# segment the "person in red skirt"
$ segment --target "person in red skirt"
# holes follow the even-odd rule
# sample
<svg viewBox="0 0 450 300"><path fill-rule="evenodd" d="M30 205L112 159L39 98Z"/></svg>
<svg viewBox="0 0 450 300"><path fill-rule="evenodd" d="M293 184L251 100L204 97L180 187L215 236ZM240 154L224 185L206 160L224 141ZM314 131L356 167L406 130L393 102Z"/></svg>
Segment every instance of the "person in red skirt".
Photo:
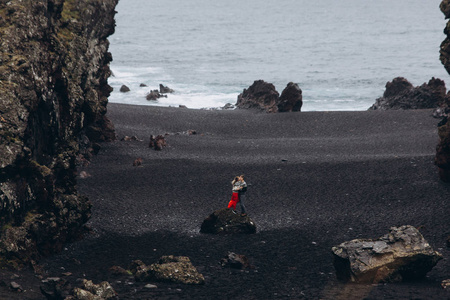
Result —
<svg viewBox="0 0 450 300"><path fill-rule="evenodd" d="M236 206L239 201L239 192L242 188L240 181L240 177L236 176L231 183L233 187L232 190L232 196L230 201L228 205L228 208L231 208L233 211L234 213L236 210Z"/></svg>

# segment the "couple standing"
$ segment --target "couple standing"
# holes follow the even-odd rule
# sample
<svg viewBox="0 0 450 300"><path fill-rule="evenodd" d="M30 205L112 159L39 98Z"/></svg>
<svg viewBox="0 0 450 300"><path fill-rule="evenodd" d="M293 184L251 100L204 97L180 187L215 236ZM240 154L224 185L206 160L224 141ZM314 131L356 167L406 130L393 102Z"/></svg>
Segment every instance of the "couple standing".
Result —
<svg viewBox="0 0 450 300"><path fill-rule="evenodd" d="M231 183L233 187L232 188L232 196L230 201L228 205L228 208L232 208L234 213L236 210L236 206L238 202L240 204L241 212L241 216L245 216L247 215L246 210L244 203L245 197L245 193L247 189L247 184L244 180L244 175L239 175L241 176L236 176Z"/></svg>

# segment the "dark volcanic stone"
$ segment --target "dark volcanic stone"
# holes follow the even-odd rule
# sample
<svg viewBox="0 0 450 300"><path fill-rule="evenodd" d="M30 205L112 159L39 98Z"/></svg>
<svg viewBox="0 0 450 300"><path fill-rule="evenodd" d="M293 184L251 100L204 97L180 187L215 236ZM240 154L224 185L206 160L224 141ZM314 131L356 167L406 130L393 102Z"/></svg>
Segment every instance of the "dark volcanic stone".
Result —
<svg viewBox="0 0 450 300"><path fill-rule="evenodd" d="M172 93L174 92L174 90L168 87L161 84L159 86L160 92L161 94Z"/></svg>
<svg viewBox="0 0 450 300"><path fill-rule="evenodd" d="M234 213L231 209L224 208L214 212L203 221L200 232L203 233L216 234L241 233L248 234L252 234L256 233L256 226L254 222L247 216L242 216L239 214Z"/></svg>
<svg viewBox="0 0 450 300"><path fill-rule="evenodd" d="M236 105L238 108L247 109L258 109L263 110L267 112L277 112L278 110L277 105L279 94L276 90L274 85L266 82L262 80L256 80L248 89L244 89L243 93L238 95L238 99Z"/></svg>
<svg viewBox="0 0 450 300"><path fill-rule="evenodd" d="M223 267L227 267L237 269L242 269L249 268L250 266L249 259L244 255L237 254L232 252L229 252L221 261L221 266Z"/></svg>
<svg viewBox="0 0 450 300"><path fill-rule="evenodd" d="M436 149L436 153L435 162L439 170L439 175L442 181L450 183L450 122L448 118L449 117L445 117L438 128L438 133L440 141Z"/></svg>
<svg viewBox="0 0 450 300"><path fill-rule="evenodd" d="M278 109L278 112L286 112L301 111L302 103L303 105L302 98L302 91L296 83L290 82L283 91L279 99L279 101L277 105Z"/></svg>
<svg viewBox="0 0 450 300"><path fill-rule="evenodd" d="M448 120L448 113L444 113L449 111L450 111L450 96L447 94L446 102L443 109L444 114L442 116L446 117L445 121L440 124L439 130L439 135L440 141L437 147L435 162L439 169L439 175L441 179L445 182L450 182L450 123ZM448 21L446 26L444 32L446 36L445 40L441 43L440 52L440 59L446 70L450 75L450 21ZM446 18L446 19L450 19L450 0L442 0L440 7Z"/></svg>
<svg viewBox="0 0 450 300"><path fill-rule="evenodd" d="M446 90L445 84L443 80L433 78L428 82L418 87L414 87L404 78L398 77L387 83L383 97L376 99L376 103L369 109L374 110L403 109L420 109L437 108L442 106L445 104Z"/></svg>
<svg viewBox="0 0 450 300"><path fill-rule="evenodd" d="M130 92L130 88L128 86L124 85L122 85L120 89L120 92L124 93L129 92Z"/></svg>
<svg viewBox="0 0 450 300"><path fill-rule="evenodd" d="M114 130L112 124L106 116L106 106L112 89L107 81L111 73L109 66L112 57L108 50L109 44L107 37L113 33L115 25L114 17L117 0L96 1L92 0L75 1L37 0L33 1L0 1L0 38L2 46L0 50L0 243L0 265L7 264L17 266L61 249L64 243L79 238L90 215L91 205L87 198L79 195L76 189L76 159L85 150L86 156L91 143L114 139Z"/></svg>
<svg viewBox="0 0 450 300"><path fill-rule="evenodd" d="M149 144L149 148L152 148L158 151L162 150L163 148L167 146L164 136L160 135L155 136L151 135Z"/></svg>
<svg viewBox="0 0 450 300"><path fill-rule="evenodd" d="M146 97L147 100L152 101L158 100L158 99L163 97L167 97L167 95L163 95L157 90L153 90L149 92Z"/></svg>

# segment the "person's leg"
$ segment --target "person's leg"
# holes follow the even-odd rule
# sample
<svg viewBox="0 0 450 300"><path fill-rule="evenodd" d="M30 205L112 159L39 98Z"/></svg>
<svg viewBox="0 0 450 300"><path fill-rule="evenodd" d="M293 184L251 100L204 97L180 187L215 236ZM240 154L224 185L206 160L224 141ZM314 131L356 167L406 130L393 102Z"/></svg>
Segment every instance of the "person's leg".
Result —
<svg viewBox="0 0 450 300"><path fill-rule="evenodd" d="M244 194L240 194L239 197L239 201L241 210L241 214L244 215L246 215L246 208L244 203L245 199L245 195Z"/></svg>

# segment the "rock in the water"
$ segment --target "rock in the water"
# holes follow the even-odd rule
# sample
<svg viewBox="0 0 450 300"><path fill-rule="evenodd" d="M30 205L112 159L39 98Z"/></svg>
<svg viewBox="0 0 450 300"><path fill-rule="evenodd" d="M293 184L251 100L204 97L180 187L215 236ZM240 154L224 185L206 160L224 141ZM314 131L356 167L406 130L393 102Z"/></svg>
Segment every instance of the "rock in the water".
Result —
<svg viewBox="0 0 450 300"><path fill-rule="evenodd" d="M205 281L203 275L199 273L193 265L188 257L180 256L162 256L157 263L146 266L143 262L138 260L133 262L130 268L132 273L135 275L136 280L145 282L148 281L153 281L172 282L177 283L198 285L199 284L204 284Z"/></svg>
<svg viewBox="0 0 450 300"><path fill-rule="evenodd" d="M163 148L167 146L164 136L160 135L155 136L151 135L150 137L149 148L152 148L158 151L162 150Z"/></svg>
<svg viewBox="0 0 450 300"><path fill-rule="evenodd" d="M231 110L235 109L235 106L233 104L229 103L225 104L221 109L226 110Z"/></svg>
<svg viewBox="0 0 450 300"><path fill-rule="evenodd" d="M277 103L279 98L279 94L276 90L274 85L266 82L262 80L256 80L248 89L244 89L243 93L239 94L236 105L238 108L247 109L258 109L263 110L267 112L277 112L278 110Z"/></svg>
<svg viewBox="0 0 450 300"><path fill-rule="evenodd" d="M302 98L302 91L296 83L290 82L282 92L277 105L278 109L278 112L292 112L301 111L302 103L303 105Z"/></svg>
<svg viewBox="0 0 450 300"><path fill-rule="evenodd" d="M160 90L158 91L162 94L173 93L174 91L174 90L168 87L161 84L160 83L159 88Z"/></svg>
<svg viewBox="0 0 450 300"><path fill-rule="evenodd" d="M398 77L393 79L393 81L386 84L386 89L383 95L383 97L376 99L376 103L368 110L408 109L420 109L437 108L445 105L446 87L443 80L433 78L428 82L418 87L414 87L404 78Z"/></svg>
<svg viewBox="0 0 450 300"><path fill-rule="evenodd" d="M237 233L252 234L256 233L256 225L250 217L234 213L231 209L224 208L214 212L203 221L200 232L202 233L217 234L232 234Z"/></svg>
<svg viewBox="0 0 450 300"><path fill-rule="evenodd" d="M130 92L130 88L128 86L124 85L122 85L120 89L120 92L124 93L129 92Z"/></svg>
<svg viewBox="0 0 450 300"><path fill-rule="evenodd" d="M338 246L331 248L334 255L334 264L338 280L366 283L393 282L423 278L437 263L442 258L441 254L433 250L418 230L414 227L409 225L398 227L392 227L389 233L375 240L365 239L358 239L342 243Z"/></svg>
<svg viewBox="0 0 450 300"><path fill-rule="evenodd" d="M140 87L147 87L147 85L143 83L142 84L141 82Z"/></svg>
<svg viewBox="0 0 450 300"><path fill-rule="evenodd" d="M221 261L221 266L223 267L227 267L237 269L242 269L249 268L250 266L249 259L244 255L237 254L232 252L229 252Z"/></svg>
<svg viewBox="0 0 450 300"><path fill-rule="evenodd" d="M150 101L154 101L158 100L158 99L163 97L167 98L167 95L165 95L161 94L158 90L153 90L151 91L147 94L146 99Z"/></svg>

